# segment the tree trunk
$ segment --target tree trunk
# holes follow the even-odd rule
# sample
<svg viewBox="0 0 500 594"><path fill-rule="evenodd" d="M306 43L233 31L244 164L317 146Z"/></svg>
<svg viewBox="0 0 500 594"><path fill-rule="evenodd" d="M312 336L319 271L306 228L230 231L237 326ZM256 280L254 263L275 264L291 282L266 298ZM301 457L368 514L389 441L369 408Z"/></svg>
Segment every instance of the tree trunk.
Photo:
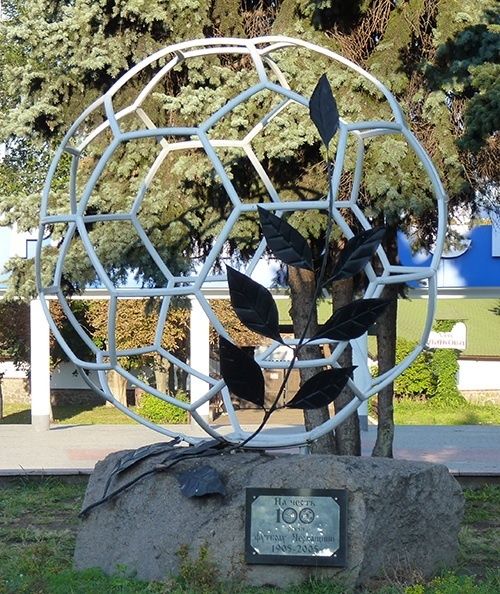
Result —
<svg viewBox="0 0 500 594"><path fill-rule="evenodd" d="M295 337L300 337L304 332L309 316L309 311L313 312L307 335L313 334L318 329L317 310L314 298L315 290L315 283L314 272L290 267L289 272L289 283L291 295L291 315ZM310 430L331 418L327 406L322 408L308 411L304 411L304 420L306 429ZM335 445L333 433L329 433L317 440L311 447L311 453L335 453ZM322 355L318 346L308 346L300 349L299 358L303 360L318 358ZM317 369L300 369L301 385L316 374Z"/></svg>
<svg viewBox="0 0 500 594"><path fill-rule="evenodd" d="M156 389L165 394L169 391L169 376L167 371L161 368L155 368L154 371L155 381L155 385Z"/></svg>
<svg viewBox="0 0 500 594"><path fill-rule="evenodd" d="M155 357L154 368L155 383L156 389L165 394L169 391L169 369L170 365L168 361L159 356Z"/></svg>
<svg viewBox="0 0 500 594"><path fill-rule="evenodd" d="M187 387L188 374L182 369L178 367L176 369L175 367L176 390L181 391L187 393L188 390Z"/></svg>
<svg viewBox="0 0 500 594"><path fill-rule="evenodd" d="M127 381L124 377L119 374L114 370L110 370L107 375L108 379L108 383L110 390L113 395L119 402L125 406L127 406Z"/></svg>
<svg viewBox="0 0 500 594"><path fill-rule="evenodd" d="M395 362L396 336L397 302L397 290L394 285L390 285L385 288L382 296L392 300L390 304L377 321L378 330L377 335L378 369L381 374L394 366ZM393 413L393 382L378 392L378 415L377 438L371 456L393 457L394 422Z"/></svg>
<svg viewBox="0 0 500 594"><path fill-rule="evenodd" d="M353 413L342 423L337 427L335 433L336 449L337 455L350 455L361 456L361 443L359 423L359 419L357 413ZM353 297L353 284L352 279L346 279L344 280L335 282L332 287L333 310L335 310L350 303ZM338 413L352 400L353 394L347 386L334 401L335 412ZM343 367L348 367L352 365L352 350L349 345L339 358L339 364Z"/></svg>
<svg viewBox="0 0 500 594"><path fill-rule="evenodd" d="M397 309L398 285L390 284L385 287L382 297L392 301L377 321L377 348L379 373L381 374L395 366ZM378 395L378 415L377 438L371 455L393 458L394 421L393 412L393 382L381 390ZM390 229L387 234L386 252L390 262L396 262L397 258L396 230Z"/></svg>

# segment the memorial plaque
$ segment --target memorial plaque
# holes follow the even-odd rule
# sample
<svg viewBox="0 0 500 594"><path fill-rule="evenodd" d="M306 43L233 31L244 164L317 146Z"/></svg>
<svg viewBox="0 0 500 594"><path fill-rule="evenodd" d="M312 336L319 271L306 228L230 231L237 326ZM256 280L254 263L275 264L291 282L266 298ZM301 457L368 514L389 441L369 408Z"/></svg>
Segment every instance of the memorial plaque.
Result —
<svg viewBox="0 0 500 594"><path fill-rule="evenodd" d="M247 564L274 564L324 566L346 566L346 528L347 498L345 490L302 489L266 489L248 488L246 492L245 557Z"/></svg>

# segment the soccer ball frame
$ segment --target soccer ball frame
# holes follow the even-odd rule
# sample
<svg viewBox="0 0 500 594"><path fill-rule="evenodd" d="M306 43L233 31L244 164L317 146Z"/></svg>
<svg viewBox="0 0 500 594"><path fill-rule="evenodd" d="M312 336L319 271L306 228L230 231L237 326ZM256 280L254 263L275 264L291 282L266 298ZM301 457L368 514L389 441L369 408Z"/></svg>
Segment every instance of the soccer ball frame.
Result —
<svg viewBox="0 0 500 594"><path fill-rule="evenodd" d="M358 368L349 384L353 397L349 404L329 420L310 431L303 429L280 432L263 431L247 443L246 447L286 447L312 442L339 425L365 401L391 382L412 363L425 346L433 321L437 290L436 273L443 248L446 225L446 196L436 170L426 152L408 128L401 110L392 94L373 76L345 58L326 49L301 40L276 36L251 39L206 39L190 41L166 47L133 67L77 119L64 138L52 162L43 193L36 261L37 288L51 329L68 357L76 366L89 386L132 418L166 435L179 436L178 432L148 421L118 402L110 390L107 374L112 369L156 397L189 411L193 420L210 436L217 438L222 436L197 410L221 392L232 430L223 438L236 444L242 443L251 435L241 427L224 381L195 369L162 347L161 338L173 297L182 296L197 301L219 334L230 338L203 292L204 288L226 280L224 275L213 274L213 268L235 224L243 213L255 211L258 205L277 214L315 209L328 212L347 239L354 234L341 213L347 208L365 230L371 226L357 201L362 180L365 144L369 139L392 134L402 135L422 165L434 193L438 219L437 239L430 265L422 268L392 265L381 247L376 251L383 271L378 274L370 263L365 269L367 283L364 298L378 298L386 284L426 280L429 294L426 320L417 347L401 362L379 377L372 377L367 363L366 336L350 341ZM384 97L392 113L391 120L340 122L329 195L317 200L282 200L252 147L252 142L280 112L293 103L308 108L308 98L295 91L272 56L281 49L293 47L322 55L360 76ZM199 270L191 274L174 275L141 225L138 212L158 169L172 152L191 148L204 150L224 188L232 211ZM144 102L163 78L174 68L191 59L223 54L248 56L258 77L258 82L235 96L198 125L178 127L158 127L142 108ZM116 286L102 265L87 231L90 222L125 221L131 225L166 280L163 287ZM143 179L129 210L103 213L87 212L89 201L116 147L139 138L156 138L161 148ZM109 299L109 320L107 348L95 345L74 316L62 286L65 259L76 236L80 240ZM155 352L209 386L206 393L190 403L183 402L142 382L119 364L120 357L150 354ZM116 319L118 299L156 297L162 302L154 342L136 349L121 350L116 347ZM264 89L277 95L281 101L241 138L210 138L210 130L236 107ZM268 202L248 203L241 199L217 153L219 147L242 149L268 192ZM45 298L56 298L79 336L93 353L94 361L80 360L65 339L52 316ZM85 149L105 134L110 137L110 142L90 174L82 192L78 194L74 181ZM116 111L113 105L114 96L139 73L163 59L165 63L156 71L130 104ZM66 209L54 211L50 203L51 187L63 159L69 159L71 178ZM44 240L48 226L61 224L66 228L49 282L44 275ZM353 183L349 200L336 200L345 163L347 144L354 138L357 148ZM347 343L319 340L318 344L330 343L331 354L320 359L294 362L295 368L335 366ZM274 361L273 354L280 343L274 342L255 358L263 369L287 368L288 361ZM101 124L82 133L82 123L96 110L103 110L106 118ZM244 270L251 275L267 248L263 238ZM122 130L120 123L132 114L142 122L142 128L131 131ZM196 443L200 438L181 434L188 443ZM88 371L97 371L98 382L89 378ZM284 341L291 346L298 344L295 339Z"/></svg>

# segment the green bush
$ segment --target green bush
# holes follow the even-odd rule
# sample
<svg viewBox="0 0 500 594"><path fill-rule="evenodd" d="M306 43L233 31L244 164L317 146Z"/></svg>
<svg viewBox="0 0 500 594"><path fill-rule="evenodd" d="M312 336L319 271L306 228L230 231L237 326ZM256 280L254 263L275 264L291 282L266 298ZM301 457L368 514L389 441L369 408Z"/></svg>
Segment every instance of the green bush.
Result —
<svg viewBox="0 0 500 594"><path fill-rule="evenodd" d="M490 572L484 580L479 580L472 576L449 573L435 578L429 583L424 586L422 585L413 586L405 589L405 594L497 594L500 581L500 574L497 572Z"/></svg>
<svg viewBox="0 0 500 594"><path fill-rule="evenodd" d="M423 351L415 360L401 375L397 377L394 383L394 395L398 398L430 398L434 396L436 388L436 378L432 371L431 360L432 362L432 353L428 351ZM400 362L415 349L417 343L402 338L398 338L396 346L396 363Z"/></svg>
<svg viewBox="0 0 500 594"><path fill-rule="evenodd" d="M394 382L394 394L396 398L426 398L435 406L459 406L465 404L465 399L457 388L458 362L458 355L456 351L451 349L424 350L415 360ZM396 363L400 362L416 348L417 343L398 337L396 349Z"/></svg>
<svg viewBox="0 0 500 594"><path fill-rule="evenodd" d="M435 349L432 358L432 372L435 377L436 383L436 387L434 396L431 401L431 405L439 407L456 407L465 404L465 399L457 388L457 380L459 368L458 363L458 352L452 349ZM448 319L443 320L437 320L434 322L433 329L438 332L450 332L458 320Z"/></svg>
<svg viewBox="0 0 500 594"><path fill-rule="evenodd" d="M188 412L176 406L166 402L150 394L145 393L141 397L137 412L146 419L152 422L160 424L182 424L188 422ZM179 390L174 397L183 402L189 402L189 398L185 392Z"/></svg>
<svg viewBox="0 0 500 594"><path fill-rule="evenodd" d="M436 389L435 394L431 401L433 405L440 406L459 406L465 403L465 399L457 388L457 375L459 369L457 351L450 349L435 349L432 360L432 371L436 379Z"/></svg>
<svg viewBox="0 0 500 594"><path fill-rule="evenodd" d="M218 570L216 565L210 558L208 546L204 545L200 547L198 557L191 557L189 553L189 549L188 545L182 545L176 554L180 561L178 580L185 590L199 594L211 594L220 591L221 584L218 578Z"/></svg>

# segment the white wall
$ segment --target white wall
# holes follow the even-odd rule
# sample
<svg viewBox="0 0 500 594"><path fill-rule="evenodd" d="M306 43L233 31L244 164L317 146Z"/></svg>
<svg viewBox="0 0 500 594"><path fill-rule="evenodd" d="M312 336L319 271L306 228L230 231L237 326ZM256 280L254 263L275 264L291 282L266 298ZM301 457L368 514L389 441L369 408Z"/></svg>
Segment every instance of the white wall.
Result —
<svg viewBox="0 0 500 594"><path fill-rule="evenodd" d="M90 389L88 385L83 380L73 364L68 362L62 362L51 374L51 389ZM97 381L97 374L91 372L90 377L93 381Z"/></svg>
<svg viewBox="0 0 500 594"><path fill-rule="evenodd" d="M51 374L51 388L56 389L90 389L81 377L79 373L73 374L76 370L75 366L68 362L62 362ZM12 362L0 362L0 373L3 373L5 378L11 379L18 378L27 378L27 372L22 369L17 369ZM91 372L91 379L97 382L97 375Z"/></svg>
<svg viewBox="0 0 500 594"><path fill-rule="evenodd" d="M476 391L487 390L500 390L500 361L468 360L459 360L459 368L458 387L462 390L472 390ZM51 379L51 388L56 389L87 389L88 387L82 379L79 374L73 375L75 368L72 364L65 362L60 364L58 368L52 372ZM16 369L12 362L0 362L0 373L3 373L5 378L24 378L28 376L25 371ZM94 381L98 378L91 373L91 377Z"/></svg>
<svg viewBox="0 0 500 594"><path fill-rule="evenodd" d="M468 360L459 360L459 370L458 387L462 390L500 390L500 361ZM83 381L79 374L73 375L75 368L71 363L63 362L52 372L51 379L51 387L54 389L84 389L88 388L87 384ZM11 363L0 363L0 371L6 371L6 377L25 377L24 373L15 369ZM98 378L91 373L91 378L96 381Z"/></svg>
<svg viewBox="0 0 500 594"><path fill-rule="evenodd" d="M17 369L13 363L9 361L0 362L0 372L5 378L14 379L20 378L22 379L27 377L27 372L21 369Z"/></svg>
<svg viewBox="0 0 500 594"><path fill-rule="evenodd" d="M476 391L489 390L500 390L500 361L468 360L459 360L459 371L458 386L460 390L472 390Z"/></svg>
<svg viewBox="0 0 500 594"><path fill-rule="evenodd" d="M83 380L73 364L69 362L62 362L51 374L51 380L50 385L52 389L91 389ZM27 372L21 369L17 369L11 361L0 362L0 373L3 373L5 378L11 379L16 378L27 378ZM90 372L90 379L98 384L98 377L96 372Z"/></svg>

